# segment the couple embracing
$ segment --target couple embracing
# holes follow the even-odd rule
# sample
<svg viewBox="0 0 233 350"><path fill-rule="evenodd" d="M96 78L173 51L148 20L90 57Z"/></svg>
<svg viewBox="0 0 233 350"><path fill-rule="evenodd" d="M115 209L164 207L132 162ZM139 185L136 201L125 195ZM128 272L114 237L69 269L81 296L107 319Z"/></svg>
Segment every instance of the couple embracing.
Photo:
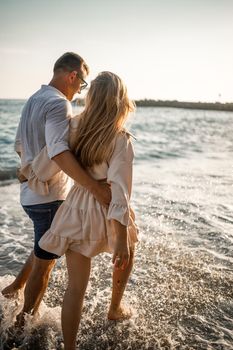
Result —
<svg viewBox="0 0 233 350"><path fill-rule="evenodd" d="M64 297L62 308L62 327L65 349L75 349L77 333L81 316L83 301L90 274L91 258L102 252L108 252L113 254L112 260L113 264L112 295L108 313L108 319L117 320L130 317L130 311L120 304L133 265L134 247L137 240L137 230L133 211L130 206L132 179L133 148L130 135L124 127L128 115L134 108L134 104L129 100L126 87L122 81L116 74L109 72L102 72L92 81L86 97L84 109L79 116L72 117L71 101L75 93L80 93L87 85L85 79L89 72L86 62L77 54L68 51L55 62L52 80L30 97L23 109L16 136L15 149L21 159L21 172L19 176L21 180L20 200L23 208L34 224L34 249L12 284L6 287L1 293L8 298L25 286L23 309L17 317L16 326L23 327L25 313L36 313L48 284L49 276L57 258L65 254L68 272L68 284Z"/></svg>

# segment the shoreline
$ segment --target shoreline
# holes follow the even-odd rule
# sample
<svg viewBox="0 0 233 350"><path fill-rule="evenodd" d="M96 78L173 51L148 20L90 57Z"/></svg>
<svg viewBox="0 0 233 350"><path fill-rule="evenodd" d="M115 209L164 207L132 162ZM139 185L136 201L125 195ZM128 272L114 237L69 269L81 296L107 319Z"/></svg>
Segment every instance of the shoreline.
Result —
<svg viewBox="0 0 233 350"><path fill-rule="evenodd" d="M218 102L191 102L187 101L169 100L163 100L145 99L142 99L138 100L134 100L135 103L137 107L156 107L179 108L186 109L201 110L205 110L222 111L233 112L233 102L228 102L224 103ZM71 102L73 106L76 106L83 107L85 102L83 98L76 98ZM4 101L9 103L9 101L13 101L17 103L22 103L26 102L26 99L11 99L7 98L7 99L0 98L0 103Z"/></svg>
<svg viewBox="0 0 233 350"><path fill-rule="evenodd" d="M173 100L174 101L167 100L165 101L161 100L157 100L146 99L142 100L135 100L136 106L139 107L159 107L180 108L186 109L203 110L225 111L233 112L233 103L207 102L188 102Z"/></svg>
<svg viewBox="0 0 233 350"><path fill-rule="evenodd" d="M137 107L156 107L177 108L189 109L198 110L206 110L223 111L227 111L232 112L233 110L233 103L231 102L224 103L216 102L189 102L173 100L158 100L148 99L144 99L142 100L134 100L135 103ZM73 101L72 102L73 106L77 105L78 106L84 106L84 99L83 99L78 98Z"/></svg>

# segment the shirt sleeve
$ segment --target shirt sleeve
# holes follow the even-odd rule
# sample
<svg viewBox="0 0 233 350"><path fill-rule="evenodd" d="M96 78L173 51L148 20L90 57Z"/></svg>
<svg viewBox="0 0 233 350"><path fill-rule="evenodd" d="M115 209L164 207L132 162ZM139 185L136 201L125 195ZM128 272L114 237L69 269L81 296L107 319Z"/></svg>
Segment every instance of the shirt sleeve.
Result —
<svg viewBox="0 0 233 350"><path fill-rule="evenodd" d="M14 148L15 152L22 152L21 139L20 127L21 121L20 121L18 126L15 139Z"/></svg>
<svg viewBox="0 0 233 350"><path fill-rule="evenodd" d="M53 102L53 105L49 109L46 116L45 131L45 136L48 153L50 159L63 152L70 149L68 144L69 134L69 121L72 116L72 112L70 103L64 99L63 99Z"/></svg>
<svg viewBox="0 0 233 350"><path fill-rule="evenodd" d="M113 154L109 163L109 167L107 177L107 179L111 184L112 199L108 210L107 219L114 219L118 221L125 226L129 225L130 212L130 208L129 204L130 200L132 185L132 169L134 154L133 148L129 134L120 134L117 138Z"/></svg>

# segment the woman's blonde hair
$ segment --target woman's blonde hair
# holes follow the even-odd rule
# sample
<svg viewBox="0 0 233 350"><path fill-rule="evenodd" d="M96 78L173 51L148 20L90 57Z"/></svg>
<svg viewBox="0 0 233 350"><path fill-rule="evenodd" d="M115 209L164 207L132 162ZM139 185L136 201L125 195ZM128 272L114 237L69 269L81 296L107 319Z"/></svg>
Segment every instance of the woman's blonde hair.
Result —
<svg viewBox="0 0 233 350"><path fill-rule="evenodd" d="M100 73L92 82L86 98L84 111L80 114L78 125L71 143L71 148L81 163L85 167L90 167L95 164L99 164L110 159L113 150L115 138L119 132L124 131L123 126L129 113L134 110L135 105L128 97L126 87L121 79L116 74L106 71Z"/></svg>

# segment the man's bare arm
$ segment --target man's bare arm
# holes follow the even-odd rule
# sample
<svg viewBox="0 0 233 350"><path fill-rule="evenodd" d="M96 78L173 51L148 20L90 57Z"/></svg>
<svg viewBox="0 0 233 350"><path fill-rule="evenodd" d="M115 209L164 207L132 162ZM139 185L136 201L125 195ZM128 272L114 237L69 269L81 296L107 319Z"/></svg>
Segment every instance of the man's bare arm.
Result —
<svg viewBox="0 0 233 350"><path fill-rule="evenodd" d="M93 194L96 199L104 206L108 206L111 200L111 190L109 185L105 183L102 183L98 181L93 179L80 165L77 161L72 152L67 150L59 154L52 158L63 171L74 180L84 187Z"/></svg>

